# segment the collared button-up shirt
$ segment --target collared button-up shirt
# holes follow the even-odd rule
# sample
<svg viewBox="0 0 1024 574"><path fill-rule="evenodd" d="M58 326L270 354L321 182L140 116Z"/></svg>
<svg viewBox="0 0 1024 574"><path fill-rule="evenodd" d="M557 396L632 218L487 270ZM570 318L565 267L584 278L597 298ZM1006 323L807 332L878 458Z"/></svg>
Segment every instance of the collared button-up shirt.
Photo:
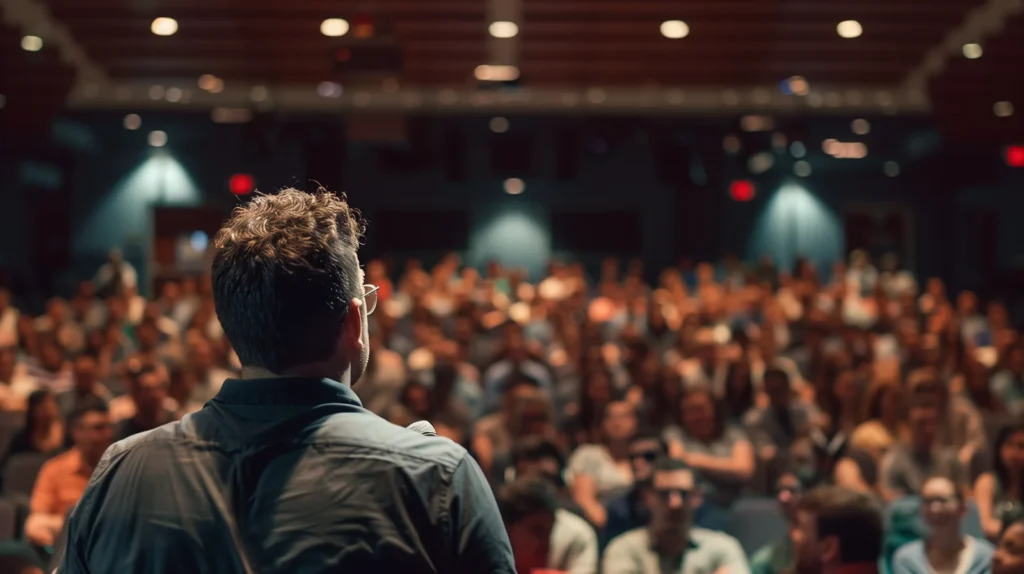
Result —
<svg viewBox="0 0 1024 574"><path fill-rule="evenodd" d="M638 528L617 537L611 541L604 554L602 568L603 574L665 574L669 572L673 574L715 574L721 571L730 574L751 574L744 551L736 539L724 533L698 528L690 528L688 547L682 559L671 563L659 556L652 546L650 537L646 528Z"/></svg>
<svg viewBox="0 0 1024 574"><path fill-rule="evenodd" d="M284 379L230 380L202 410L173 423L114 444L103 457L69 522L68 546L60 568L61 573L130 572L137 574L272 573L293 574L338 572L399 573L430 572L514 574L514 558L493 497L478 466L463 448L444 438L426 436L393 425L363 409L351 388L331 380Z"/></svg>

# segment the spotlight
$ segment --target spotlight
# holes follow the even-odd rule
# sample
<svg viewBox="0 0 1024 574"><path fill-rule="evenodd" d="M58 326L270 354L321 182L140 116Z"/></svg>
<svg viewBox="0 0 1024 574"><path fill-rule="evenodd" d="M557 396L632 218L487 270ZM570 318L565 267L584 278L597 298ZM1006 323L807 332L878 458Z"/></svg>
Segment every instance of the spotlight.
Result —
<svg viewBox="0 0 1024 574"><path fill-rule="evenodd" d="M151 25L151 30L153 34L160 36L170 36L174 34L178 31L178 23L175 19L167 17L159 17L154 19Z"/></svg>
<svg viewBox="0 0 1024 574"><path fill-rule="evenodd" d="M153 147L160 148L165 146L168 140L167 135L164 131L157 130L149 133L148 137L148 141L149 145Z"/></svg>

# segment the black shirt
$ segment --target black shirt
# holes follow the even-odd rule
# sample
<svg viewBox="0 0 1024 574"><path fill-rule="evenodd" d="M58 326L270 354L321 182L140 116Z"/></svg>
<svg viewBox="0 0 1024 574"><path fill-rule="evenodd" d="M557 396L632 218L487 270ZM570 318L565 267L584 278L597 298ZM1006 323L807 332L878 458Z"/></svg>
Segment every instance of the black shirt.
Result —
<svg viewBox="0 0 1024 574"><path fill-rule="evenodd" d="M167 425L114 444L99 463L87 489L68 522L68 548L60 569L62 573L103 572L221 574L238 572L296 574L325 572L515 574L512 551L492 494L481 471L465 449L444 438L428 437L393 425L362 408L351 388L330 380L293 379L227 380L219 394L199 411Z"/></svg>

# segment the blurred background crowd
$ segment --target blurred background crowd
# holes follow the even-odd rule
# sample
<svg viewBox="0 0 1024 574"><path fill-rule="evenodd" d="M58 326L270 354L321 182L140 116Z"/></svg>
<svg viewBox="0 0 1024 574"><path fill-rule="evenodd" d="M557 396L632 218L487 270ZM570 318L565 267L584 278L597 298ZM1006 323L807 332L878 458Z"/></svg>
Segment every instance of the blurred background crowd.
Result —
<svg viewBox="0 0 1024 574"><path fill-rule="evenodd" d="M827 483L849 487L916 516L916 501L929 486L979 542L996 539L1005 527L1024 516L1024 344L1000 301L980 302L972 292L948 293L939 279L920 281L889 257L878 265L857 251L824 272L802 259L791 269L781 269L768 260L646 270L642 262L607 259L592 278L580 264L552 262L546 275L531 282L523 271L491 263L482 273L449 254L431 269L411 258L400 270L379 259L366 264L366 283L379 287L370 330L371 366L355 388L365 407L400 426L426 419L443 435L469 448L494 486L506 517L552 512L548 527L509 528L518 559L541 552L540 564L579 573L596 571L601 552L607 565L636 550L638 541L621 536L661 520L682 520L656 498L655 468L666 455L692 471L693 483L674 489L688 496L684 511L695 528L729 534L723 552L746 568L748 553L761 573L793 567L787 525L793 527L795 505L803 491ZM0 291L0 437L4 527L9 537L23 536L40 549L52 548L100 456L111 442L154 428L201 407L239 367L214 313L206 276L161 282L150 300L138 294L136 270L113 250L107 262L68 299L52 298L41 315L21 312L7 291ZM894 530L909 542L923 533L912 523ZM523 485L527 478L545 484L541 490Z"/></svg>

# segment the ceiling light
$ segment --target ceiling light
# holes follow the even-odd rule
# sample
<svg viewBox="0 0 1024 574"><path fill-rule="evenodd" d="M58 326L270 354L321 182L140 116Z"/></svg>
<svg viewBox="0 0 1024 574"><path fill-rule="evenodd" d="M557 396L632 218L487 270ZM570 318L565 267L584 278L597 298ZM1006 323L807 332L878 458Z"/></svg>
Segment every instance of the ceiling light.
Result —
<svg viewBox="0 0 1024 574"><path fill-rule="evenodd" d="M806 154L806 147L802 142L798 141L794 141L790 146L790 154L795 158L803 158Z"/></svg>
<svg viewBox="0 0 1024 574"><path fill-rule="evenodd" d="M974 43L968 43L963 46L962 50L965 57L969 59L976 59L980 58L983 54L983 50L980 44Z"/></svg>
<svg viewBox="0 0 1024 574"><path fill-rule="evenodd" d="M748 170L754 174L761 174L770 170L774 165L774 157L772 153L768 152L760 152L750 157L747 164Z"/></svg>
<svg viewBox="0 0 1024 574"><path fill-rule="evenodd" d="M736 136L731 134L723 137L723 150L730 154L737 154L741 150L742 146L741 140Z"/></svg>
<svg viewBox="0 0 1024 574"><path fill-rule="evenodd" d="M482 81L509 82L517 80L520 74L519 70L516 66L498 65L482 65L476 67L474 73L476 79Z"/></svg>
<svg viewBox="0 0 1024 574"><path fill-rule="evenodd" d="M137 114L129 114L124 117L123 124L125 129L133 131L138 129L142 124L141 117Z"/></svg>
<svg viewBox="0 0 1024 574"><path fill-rule="evenodd" d="M349 24L346 20L337 18L330 18L325 20L321 23L320 30L324 36L333 37L341 37L348 33L350 28Z"/></svg>
<svg viewBox="0 0 1024 574"><path fill-rule="evenodd" d="M997 117L1004 118L1012 116L1014 113L1014 107L1012 103L1008 101L999 101L994 104L993 109L994 113Z"/></svg>
<svg viewBox="0 0 1024 574"><path fill-rule="evenodd" d="M165 88L161 85L152 85L149 90L149 95L150 99L155 100L160 100L164 98L166 92Z"/></svg>
<svg viewBox="0 0 1024 574"><path fill-rule="evenodd" d="M883 169L884 173L889 177L897 177L900 173L900 167L898 163L894 161L889 161L884 163Z"/></svg>
<svg viewBox="0 0 1024 574"><path fill-rule="evenodd" d="M758 132L767 131L773 129L775 125L773 118L769 116L759 115L746 115L741 118L740 123L741 129L746 132Z"/></svg>
<svg viewBox="0 0 1024 574"><path fill-rule="evenodd" d="M149 133L148 138L148 142L150 146L159 148L165 146L167 142L167 134L163 131L157 130Z"/></svg>
<svg viewBox="0 0 1024 574"><path fill-rule="evenodd" d="M860 118L852 121L851 124L851 129L855 134L860 135L866 135L870 133L871 127L870 123L865 119Z"/></svg>
<svg viewBox="0 0 1024 574"><path fill-rule="evenodd" d="M517 178L511 178L504 181L504 188L505 192L511 195L517 195L522 193L525 189L525 184L521 179Z"/></svg>
<svg viewBox="0 0 1024 574"><path fill-rule="evenodd" d="M160 17L153 20L151 27L152 33L159 36L170 36L174 34L178 31L178 23L175 19L167 17Z"/></svg>
<svg viewBox="0 0 1024 574"><path fill-rule="evenodd" d="M776 132L772 134L772 146L780 152L786 148L788 143L788 139L786 135L782 132Z"/></svg>
<svg viewBox="0 0 1024 574"><path fill-rule="evenodd" d="M490 120L489 125L492 132L497 133L503 133L507 132L510 126L509 122L506 118L502 117L495 117Z"/></svg>
<svg viewBox="0 0 1024 574"><path fill-rule="evenodd" d="M794 163L793 169L795 174L799 177L807 177L811 175L812 171L811 165L806 161L801 160Z"/></svg>
<svg viewBox="0 0 1024 574"><path fill-rule="evenodd" d="M519 31L517 23L508 21L497 21L490 24L489 28L489 32L492 37L502 39L507 39L516 37Z"/></svg>
<svg viewBox="0 0 1024 574"><path fill-rule="evenodd" d="M806 96L809 92L809 85L806 79L802 76L794 76L788 79L785 86L789 93L798 96Z"/></svg>
<svg viewBox="0 0 1024 574"><path fill-rule="evenodd" d="M660 27L661 34L665 37L671 39L680 39L688 36L690 30L688 25L686 22L679 20L670 20L662 23Z"/></svg>
<svg viewBox="0 0 1024 574"><path fill-rule="evenodd" d="M252 118L252 111L247 108L231 108L219 107L213 109L211 113L211 118L213 122L223 124L240 124L249 122Z"/></svg>
<svg viewBox="0 0 1024 574"><path fill-rule="evenodd" d="M171 87L166 90L165 97L167 101L172 103L179 102L183 96L183 92L180 88L176 87Z"/></svg>
<svg viewBox="0 0 1024 574"><path fill-rule="evenodd" d="M198 86L202 89L206 91L210 91L215 87L218 80L216 76L209 74L205 74L200 76L198 80Z"/></svg>
<svg viewBox="0 0 1024 574"><path fill-rule="evenodd" d="M22 38L21 42L21 46L23 50L31 52L36 52L41 50L43 46L43 41L40 37L32 35L27 35Z"/></svg>
<svg viewBox="0 0 1024 574"><path fill-rule="evenodd" d="M837 26L837 32L842 38L851 39L861 36L863 30L861 24L855 20L847 20L840 22Z"/></svg>
<svg viewBox="0 0 1024 574"><path fill-rule="evenodd" d="M343 92L343 88L340 84L333 82L326 81L320 83L317 88L318 95L325 98L337 98L341 96Z"/></svg>
<svg viewBox="0 0 1024 574"><path fill-rule="evenodd" d="M250 91L250 99L255 102L262 102L266 100L269 95L269 90L265 86L259 85L261 86L254 86Z"/></svg>

